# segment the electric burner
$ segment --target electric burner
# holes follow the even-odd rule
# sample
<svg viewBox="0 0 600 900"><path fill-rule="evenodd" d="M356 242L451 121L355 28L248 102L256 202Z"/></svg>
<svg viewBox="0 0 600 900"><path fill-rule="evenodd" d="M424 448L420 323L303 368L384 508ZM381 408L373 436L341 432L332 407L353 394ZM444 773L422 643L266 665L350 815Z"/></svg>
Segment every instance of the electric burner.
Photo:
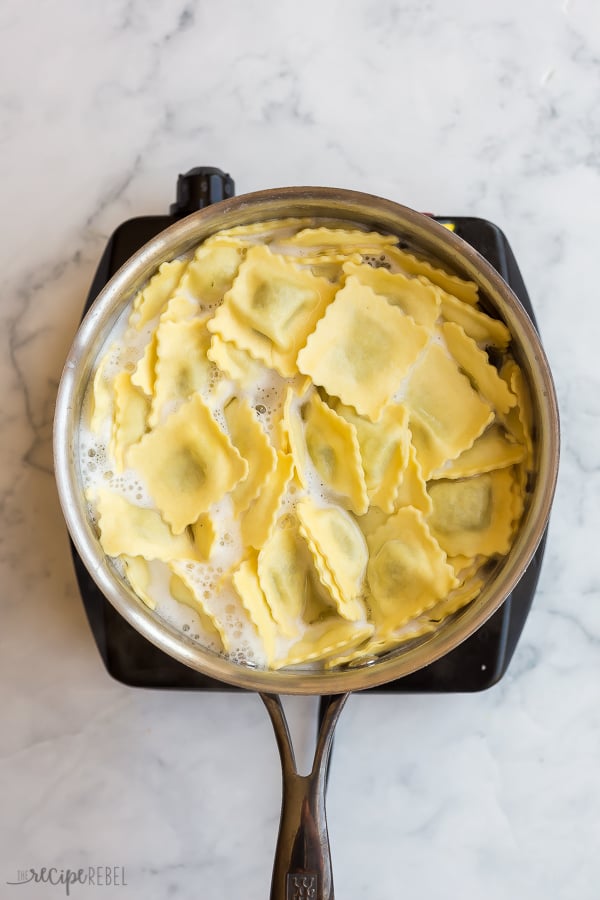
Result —
<svg viewBox="0 0 600 900"><path fill-rule="evenodd" d="M472 636L440 660L413 674L370 690L382 693L434 692L470 692L483 690L497 683L506 672L532 604L544 553L545 535L525 574L499 610ZM95 585L72 545L73 558L82 599L98 649L109 674L121 683L135 687L221 691L238 690L195 671L163 653L130 626L114 609ZM215 202L234 196L234 183L230 176L215 168L198 167L178 177L176 202L171 206L169 215L136 217L123 222L111 236L94 277L84 310L84 314L107 282L126 260L150 239L177 220ZM517 263L507 239L499 227L483 218L432 216L470 244L493 265L513 290L535 325L534 313Z"/></svg>

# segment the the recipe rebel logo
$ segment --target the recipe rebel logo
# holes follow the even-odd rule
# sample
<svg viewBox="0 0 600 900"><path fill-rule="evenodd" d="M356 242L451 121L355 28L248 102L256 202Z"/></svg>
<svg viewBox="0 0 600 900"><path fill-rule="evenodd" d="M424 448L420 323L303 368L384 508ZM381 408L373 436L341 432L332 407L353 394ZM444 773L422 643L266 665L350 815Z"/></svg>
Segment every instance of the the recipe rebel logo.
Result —
<svg viewBox="0 0 600 900"><path fill-rule="evenodd" d="M89 866L76 869L52 867L18 869L14 880L7 880L6 884L12 886L43 884L62 887L67 897L71 896L71 889L78 885L97 887L127 887L125 867L120 866Z"/></svg>

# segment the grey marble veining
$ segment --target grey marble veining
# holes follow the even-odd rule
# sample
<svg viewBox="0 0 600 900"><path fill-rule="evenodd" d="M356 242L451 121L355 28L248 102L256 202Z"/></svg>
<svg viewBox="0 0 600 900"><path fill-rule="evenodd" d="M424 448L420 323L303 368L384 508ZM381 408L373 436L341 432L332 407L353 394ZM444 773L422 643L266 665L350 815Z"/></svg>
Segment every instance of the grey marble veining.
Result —
<svg viewBox="0 0 600 900"><path fill-rule="evenodd" d="M51 428L56 387L89 283L107 237L123 218L167 211L177 173L198 164L219 165L234 176L238 193L286 184L325 184L360 189L441 214L486 216L505 229L522 268L556 380L562 416L563 455L545 562L536 601L510 670L499 686L480 696L352 697L338 726L329 796L330 826L338 897L431 900L459 893L468 900L592 900L598 896L600 827L600 577L597 546L600 529L600 305L598 301L598 233L600 202L600 8L594 0L506 0L501 4L407 0L255 3L118 0L96 5L65 0L53 5L6 0L0 10L0 151L2 186L1 384L0 559L2 566L2 626L0 638L0 897L55 898L61 888L8 886L21 867L126 866L126 888L73 888L73 897L183 898L267 897L280 798L276 751L265 712L256 698L134 691L112 682L102 668L78 596L52 475ZM301 741L308 742L315 704L296 710Z"/></svg>

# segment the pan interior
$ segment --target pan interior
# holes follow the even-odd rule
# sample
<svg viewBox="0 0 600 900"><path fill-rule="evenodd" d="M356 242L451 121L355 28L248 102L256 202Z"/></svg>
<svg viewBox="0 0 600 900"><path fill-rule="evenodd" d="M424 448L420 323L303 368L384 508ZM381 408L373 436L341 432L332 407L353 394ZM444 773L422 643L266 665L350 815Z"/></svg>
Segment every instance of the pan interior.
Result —
<svg viewBox="0 0 600 900"><path fill-rule="evenodd" d="M556 476L558 448L557 413L551 377L538 337L515 296L490 266L470 247L428 218L391 202L362 194L326 189L303 188L264 192L217 204L172 226L143 248L122 268L102 292L83 323L67 360L58 398L55 431L55 453L57 480L67 523L81 557L103 593L121 614L153 643L182 662L214 678L249 689L287 693L333 693L371 687L413 672L447 653L476 630L497 609L515 585L535 551L547 522ZM292 216L308 216L336 224L357 223L371 230L395 233L409 248L451 272L476 281L481 291L483 307L505 321L513 335L514 355L526 374L531 389L536 439L536 461L527 510L509 555L490 569L487 583L478 598L459 613L443 622L437 631L377 658L364 659L342 670L326 672L321 670L269 671L235 663L202 647L141 604L101 548L84 500L77 454L77 430L83 397L95 359L123 308L162 261L181 256L212 233L227 227Z"/></svg>

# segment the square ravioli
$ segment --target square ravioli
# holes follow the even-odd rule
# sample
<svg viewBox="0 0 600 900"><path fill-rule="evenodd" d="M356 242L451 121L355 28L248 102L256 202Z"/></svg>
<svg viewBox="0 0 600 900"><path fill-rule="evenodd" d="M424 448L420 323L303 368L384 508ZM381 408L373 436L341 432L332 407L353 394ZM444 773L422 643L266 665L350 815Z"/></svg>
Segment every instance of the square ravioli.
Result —
<svg viewBox="0 0 600 900"><path fill-rule="evenodd" d="M429 332L354 277L349 277L344 287L338 293L298 356L298 369L331 394L373 421L379 420L384 407L398 390L405 375L429 340Z"/></svg>
<svg viewBox="0 0 600 900"><path fill-rule="evenodd" d="M415 278L410 278L399 272L393 273L382 267L376 268L368 264L358 265L351 262L345 264L344 270L347 275L354 276L362 283L368 285L378 294L385 297L391 305L396 305L406 314L412 317L416 323L432 329L438 318L441 304L439 293L433 285L422 282Z"/></svg>
<svg viewBox="0 0 600 900"><path fill-rule="evenodd" d="M447 562L446 555L432 535L422 513L411 506L400 510L382 526L367 538L370 555L367 573L369 597L373 618L382 633L393 632L446 596L450 590L458 585L453 569Z"/></svg>
<svg viewBox="0 0 600 900"><path fill-rule="evenodd" d="M428 489L432 504L432 510L428 518L430 528L440 545L451 557L462 555L474 557L480 555L488 557L507 553L510 546L515 515L513 504L513 491L514 479L510 469L500 469L464 479L432 482Z"/></svg>
<svg viewBox="0 0 600 900"><path fill-rule="evenodd" d="M248 474L248 465L219 426L201 397L197 394L129 450L129 462L144 478L149 491L165 521L171 526L175 534L180 534Z"/></svg>
<svg viewBox="0 0 600 900"><path fill-rule="evenodd" d="M434 436L446 459L452 459L471 446L495 416L491 406L481 398L471 385L467 377L462 374L457 364L439 344L432 343L425 354L412 371L404 398L404 402L417 422L423 422ZM419 458L425 477L429 478L432 469ZM443 459L433 465L434 470L442 464Z"/></svg>
<svg viewBox="0 0 600 900"><path fill-rule="evenodd" d="M124 555L132 557L142 557L146 560L161 560L165 562L178 559L195 559L199 555L194 542L187 532L175 536L156 510L137 506L115 492L105 489L100 489L94 499L98 515L98 523L102 547L107 554L113 557Z"/></svg>
<svg viewBox="0 0 600 900"><path fill-rule="evenodd" d="M181 280L178 288L179 292L198 301L201 306L207 307L212 306L221 301L225 293L230 289L244 255L245 251L243 247L215 240L209 244L201 245L196 252L193 260L188 266Z"/></svg>
<svg viewBox="0 0 600 900"><path fill-rule="evenodd" d="M296 356L335 294L336 287L326 279L317 277L272 253L267 246L255 246L249 250L234 282L208 326L209 331L232 343L286 376L293 375L296 370Z"/></svg>

